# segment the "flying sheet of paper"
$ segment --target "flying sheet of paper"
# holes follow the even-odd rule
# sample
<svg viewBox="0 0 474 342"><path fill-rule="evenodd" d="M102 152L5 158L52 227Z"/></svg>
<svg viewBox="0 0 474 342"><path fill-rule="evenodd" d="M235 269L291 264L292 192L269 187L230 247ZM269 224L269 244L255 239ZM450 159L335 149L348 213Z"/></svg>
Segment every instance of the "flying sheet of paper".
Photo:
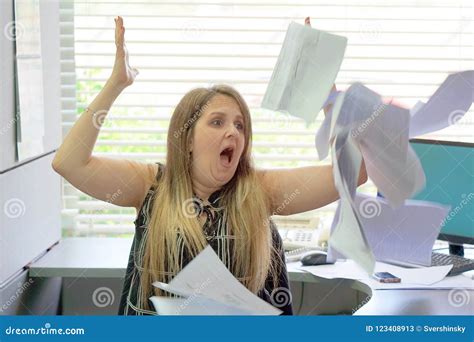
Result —
<svg viewBox="0 0 474 342"><path fill-rule="evenodd" d="M375 265L375 258L371 250L362 228L361 219L354 202L362 156L364 156L367 171L370 177L393 206L400 205L404 199L412 195L424 186L424 174L420 164L412 163L407 166L407 161L413 161L407 155L409 150L408 141L408 128L409 112L396 106L383 104L380 96L359 83L355 83L337 99L332 112L332 119L330 123L325 123L326 132L322 133L317 141L327 144L332 140L333 144L331 151L333 163L333 173L336 187L341 199L341 209L339 213L337 223L331 235L330 242L332 247L341 253L359 263L368 273L372 273ZM325 152L329 149L324 147Z"/></svg>
<svg viewBox="0 0 474 342"><path fill-rule="evenodd" d="M449 211L450 207L434 203L414 200L407 200L401 207L394 209L389 206L386 200L382 198L376 198L361 194L356 194L354 202L360 216L362 229L376 260L401 265L413 265L431 266L431 256L434 243L439 234L442 223ZM328 261L334 261L345 257L333 249L330 242L328 250ZM340 202L335 217L338 218L341 207ZM337 225L336 219L333 223L332 230Z"/></svg>
<svg viewBox="0 0 474 342"><path fill-rule="evenodd" d="M414 137L442 129L454 124L462 118L471 106L474 100L474 70L469 70L449 75L430 98L426 104L418 103L411 111L410 131L409 136Z"/></svg>
<svg viewBox="0 0 474 342"><path fill-rule="evenodd" d="M408 137L446 127L456 122L470 106L473 100L473 71L468 71L450 75L425 105L419 103L411 111L391 103L385 105L379 95L360 84L354 84L345 92L341 92L335 101L332 112L327 115L316 136L316 145L320 159L324 159L328 155L330 143L338 139L337 135L342 135L341 143L333 144L333 163L338 159L346 158L345 164L354 166L360 152L342 153L336 146L343 146L349 135L356 141L366 165L368 175L393 208L399 207L406 199L411 197L425 186L425 177L419 160L408 142ZM334 249L353 259L369 272L371 271L372 257L370 251L363 253L365 237L361 224L354 207L354 201L348 198L355 192L355 187L344 182L340 182L337 189L341 198L341 210L335 218L337 225L331 238ZM354 175L354 167L344 168L334 167L334 179L351 179ZM350 238L355 238L356 244L350 244Z"/></svg>
<svg viewBox="0 0 474 342"><path fill-rule="evenodd" d="M347 257L357 261L368 273L372 274L375 264L375 258L369 247L368 242L361 227L361 222L359 214L356 209L353 201L355 194L362 157L348 129L339 132L334 139L332 151L333 165L333 170L335 185L340 196L341 209L339 215L339 219L333 231L331 232L330 243L332 247Z"/></svg>
<svg viewBox="0 0 474 342"><path fill-rule="evenodd" d="M392 104L383 103L381 96L359 83L355 83L349 87L345 93L340 94L331 113L327 115L316 135L316 145L320 159L324 159L328 154L330 141L338 134L336 127L345 127L351 131L351 135L358 144L365 162L368 175L380 191L393 207L401 205L405 199L410 198L424 187L425 177L420 162L408 142L408 138L410 114L408 110Z"/></svg>
<svg viewBox="0 0 474 342"><path fill-rule="evenodd" d="M443 280L452 268L452 265L431 267L411 268L407 268L388 264L381 262L376 262L374 272L389 272L401 279L401 284L390 284L392 288L413 288L420 285L425 286L435 284ZM339 261L332 265L328 265L308 266L300 267L300 269L311 273L319 277L330 279L334 279L338 278L359 280L368 285L374 289L382 289L387 287L386 284L381 283L372 278L353 260ZM465 280L457 285L466 285Z"/></svg>
<svg viewBox="0 0 474 342"><path fill-rule="evenodd" d="M276 111L287 112L292 115L304 119L307 124L311 123L316 117L329 95L342 62L347 42L347 38L329 33L292 22L289 26L275 67L260 107Z"/></svg>
<svg viewBox="0 0 474 342"><path fill-rule="evenodd" d="M263 300L254 294L238 281L222 262L211 247L208 246L200 253L175 276L169 284L154 281L153 285L168 292L187 298L190 303L195 307L187 309L191 312L196 312L196 307L202 306L202 314L213 315L223 314L230 315L242 315L244 311L246 315L280 315L281 311ZM173 303L172 301L167 301L164 310L170 310L169 305ZM154 302L160 304L159 300L154 299ZM183 312L184 309L174 311Z"/></svg>

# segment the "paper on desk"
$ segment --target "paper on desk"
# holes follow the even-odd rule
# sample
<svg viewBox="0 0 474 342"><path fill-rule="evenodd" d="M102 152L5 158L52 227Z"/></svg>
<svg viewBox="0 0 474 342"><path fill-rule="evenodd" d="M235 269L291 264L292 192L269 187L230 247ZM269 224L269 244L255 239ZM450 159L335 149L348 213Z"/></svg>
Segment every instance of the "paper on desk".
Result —
<svg viewBox="0 0 474 342"><path fill-rule="evenodd" d="M311 123L316 117L329 95L342 62L347 42L347 38L329 33L292 22L289 26L276 64L260 107L278 111L287 112L292 115L304 119L307 124Z"/></svg>
<svg viewBox="0 0 474 342"><path fill-rule="evenodd" d="M433 245L440 232L442 223L449 211L450 207L435 203L415 200L408 200L401 206L395 209L391 208L385 199L378 197L373 197L362 194L356 194L354 202L361 219L361 226L376 260L402 265L412 265L431 266L431 258ZM345 257L333 249L330 242L328 250L328 261L333 261ZM331 230L335 228L342 203L339 203Z"/></svg>
<svg viewBox="0 0 474 342"><path fill-rule="evenodd" d="M391 287L402 288L410 288L417 285L432 285L444 279L451 269L453 265L445 266L415 268L408 268L377 262L375 266L374 272L388 272L400 278L401 284L390 284ZM326 279L334 279L338 278L347 279L359 280L368 285L372 288L377 289L386 287L386 284L378 282L366 273L357 263L351 260L339 261L332 265L325 265L300 267L300 269Z"/></svg>
<svg viewBox="0 0 474 342"><path fill-rule="evenodd" d="M167 284L155 281L152 285L169 292L186 298L195 306L188 309L174 310L180 312L188 310L190 312L196 312L196 307L202 306L202 314L213 315L221 314L232 315L242 315L244 311L246 315L279 315L281 311L255 295L239 282L226 267L215 253L212 247L208 246L200 253L173 278L171 282ZM170 311L169 306L174 302L170 301L165 301L165 306L164 310ZM155 303L161 303L155 299Z"/></svg>
<svg viewBox="0 0 474 342"><path fill-rule="evenodd" d="M408 284L403 282L399 283L382 283L378 282L374 279L368 280L363 282L373 289L379 290L402 289L429 289L433 290L438 289L474 289L474 282L472 278L464 274L459 275L446 277L439 281L428 285L424 284Z"/></svg>
<svg viewBox="0 0 474 342"><path fill-rule="evenodd" d="M451 269L452 269L453 265L441 266L425 267L417 268L408 268L389 264L381 262L377 262L375 272L388 272L400 278L402 283L406 284L410 284L431 285L436 283L444 279Z"/></svg>
<svg viewBox="0 0 474 342"><path fill-rule="evenodd" d="M414 137L442 129L454 124L461 119L471 106L474 100L474 70L469 70L461 72L450 74L430 98L426 104L419 102L411 111L410 131L409 136Z"/></svg>

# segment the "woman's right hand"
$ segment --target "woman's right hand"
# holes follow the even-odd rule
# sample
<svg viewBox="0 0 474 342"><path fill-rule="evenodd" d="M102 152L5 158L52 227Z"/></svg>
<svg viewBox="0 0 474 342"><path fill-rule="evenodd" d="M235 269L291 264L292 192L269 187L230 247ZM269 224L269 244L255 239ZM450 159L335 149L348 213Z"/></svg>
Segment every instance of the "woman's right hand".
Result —
<svg viewBox="0 0 474 342"><path fill-rule="evenodd" d="M124 37L125 29L123 25L123 18L119 16L113 20L115 20L115 35L116 53L114 66L109 80L113 85L117 87L126 88L134 82L135 78L139 74L138 69L130 67L129 62L129 57L127 49L125 44Z"/></svg>

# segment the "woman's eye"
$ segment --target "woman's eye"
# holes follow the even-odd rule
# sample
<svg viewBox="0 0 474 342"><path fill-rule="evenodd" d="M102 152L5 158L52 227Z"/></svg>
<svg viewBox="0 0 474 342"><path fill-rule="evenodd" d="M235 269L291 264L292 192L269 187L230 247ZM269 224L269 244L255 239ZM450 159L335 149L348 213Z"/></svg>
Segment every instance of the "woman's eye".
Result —
<svg viewBox="0 0 474 342"><path fill-rule="evenodd" d="M220 120L213 120L212 123L214 125L221 125L222 123L222 121Z"/></svg>
<svg viewBox="0 0 474 342"><path fill-rule="evenodd" d="M242 123L240 122L236 123L236 125L237 129L242 130L244 129L244 127Z"/></svg>

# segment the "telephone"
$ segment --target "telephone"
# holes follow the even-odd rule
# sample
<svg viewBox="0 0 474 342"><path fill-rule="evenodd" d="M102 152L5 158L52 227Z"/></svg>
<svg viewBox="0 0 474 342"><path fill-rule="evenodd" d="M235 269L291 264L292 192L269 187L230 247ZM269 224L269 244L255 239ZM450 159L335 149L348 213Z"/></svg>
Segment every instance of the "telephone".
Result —
<svg viewBox="0 0 474 342"><path fill-rule="evenodd" d="M302 247L318 247L321 243L320 239L321 235L320 222L318 217L313 218L285 219L282 217L274 220L278 228L279 233L282 239L285 251L289 251L301 248Z"/></svg>

